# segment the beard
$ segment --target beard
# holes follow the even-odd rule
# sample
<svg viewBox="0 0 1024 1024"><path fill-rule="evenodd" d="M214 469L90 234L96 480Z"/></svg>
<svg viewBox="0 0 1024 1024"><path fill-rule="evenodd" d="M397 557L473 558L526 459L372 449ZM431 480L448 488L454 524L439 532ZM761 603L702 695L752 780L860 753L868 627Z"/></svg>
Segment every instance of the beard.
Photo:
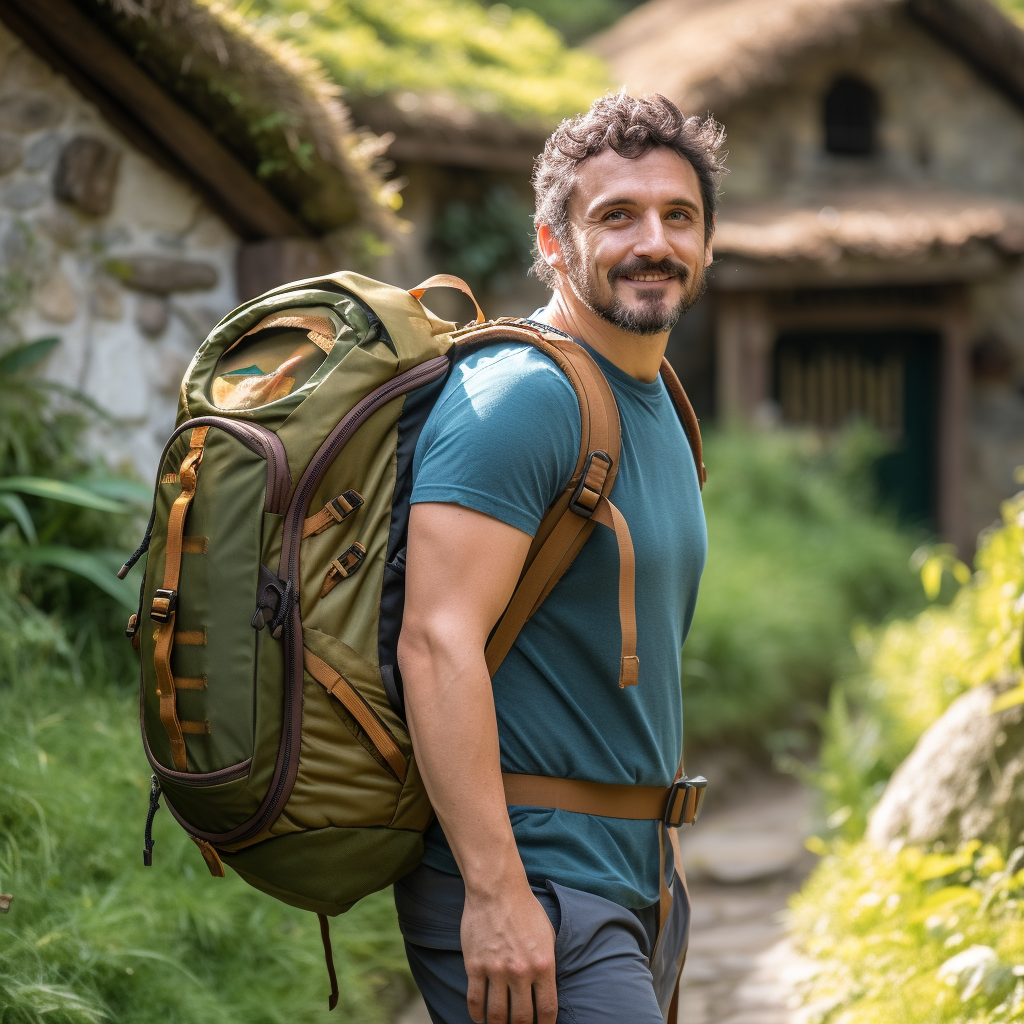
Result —
<svg viewBox="0 0 1024 1024"><path fill-rule="evenodd" d="M577 296L590 310L615 327L629 333L643 336L660 334L671 330L682 316L698 302L706 290L706 274L702 264L694 274L685 264L671 258L657 262L641 257L627 257L606 272L611 298L603 299L599 293L597 273L586 265L574 243L563 243L569 280ZM640 293L638 307L628 307L615 293L615 281L622 277L651 273L670 275L679 279L683 286L683 294L676 303L667 307L661 290ZM670 276L666 286L672 283Z"/></svg>

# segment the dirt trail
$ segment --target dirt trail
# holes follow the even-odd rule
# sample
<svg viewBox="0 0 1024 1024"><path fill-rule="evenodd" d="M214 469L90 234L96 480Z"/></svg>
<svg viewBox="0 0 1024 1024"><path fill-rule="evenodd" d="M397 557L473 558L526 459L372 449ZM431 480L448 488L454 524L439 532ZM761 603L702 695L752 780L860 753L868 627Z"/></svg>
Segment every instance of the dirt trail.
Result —
<svg viewBox="0 0 1024 1024"><path fill-rule="evenodd" d="M812 966L795 952L787 938L783 915L790 895L797 890L816 860L804 849L803 840L810 833L811 801L808 791L788 777L747 773L721 789L717 800L713 788L698 826L683 833L683 849L693 906L690 947L682 985L679 1024L802 1024L807 1016L796 1008L795 987L812 972ZM397 1024L430 1024L425 1005L418 999L404 1011Z"/></svg>

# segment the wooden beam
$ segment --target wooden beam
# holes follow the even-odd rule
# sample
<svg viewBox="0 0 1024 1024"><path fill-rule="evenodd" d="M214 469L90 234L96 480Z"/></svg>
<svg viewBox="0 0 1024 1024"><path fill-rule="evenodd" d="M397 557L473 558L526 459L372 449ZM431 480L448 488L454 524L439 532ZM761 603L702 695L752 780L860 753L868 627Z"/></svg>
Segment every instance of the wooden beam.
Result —
<svg viewBox="0 0 1024 1024"><path fill-rule="evenodd" d="M0 0L0 19L56 70L66 75L80 92L97 105L104 117L134 145L172 171L189 179L223 218L245 238L252 240L285 235L308 236L311 232L194 116L159 86L90 19L66 0Z"/></svg>
<svg viewBox="0 0 1024 1024"><path fill-rule="evenodd" d="M940 374L937 430L938 434L936 507L939 531L943 539L955 545L962 557L970 561L975 545L975 538L971 535L966 512L967 468L967 431L968 427L970 375L969 354L971 321L966 295L961 292L955 295L946 309L941 335Z"/></svg>
<svg viewBox="0 0 1024 1024"><path fill-rule="evenodd" d="M909 8L912 14L934 34L968 61L980 75L999 88L1020 108L1024 109L1024 31L986 0L909 0Z"/></svg>

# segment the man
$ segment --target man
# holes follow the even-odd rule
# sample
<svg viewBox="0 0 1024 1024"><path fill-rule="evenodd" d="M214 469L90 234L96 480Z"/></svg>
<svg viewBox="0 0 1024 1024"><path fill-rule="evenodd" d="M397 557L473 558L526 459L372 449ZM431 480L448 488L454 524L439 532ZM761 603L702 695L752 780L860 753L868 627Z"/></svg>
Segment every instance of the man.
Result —
<svg viewBox="0 0 1024 1024"><path fill-rule="evenodd" d="M427 834L424 864L396 886L396 899L412 971L435 1023L654 1024L663 1020L649 963L659 924L659 824L534 807L505 807L501 771L631 785L669 786L677 770L682 740L680 653L693 613L707 547L696 471L682 427L658 372L672 325L702 294L711 248L723 134L719 125L685 117L666 98L619 95L599 99L588 112L558 127L535 168L536 271L554 294L534 318L586 344L608 380L619 407L623 446L612 498L628 522L635 550L639 685L619 688L618 552L611 531L597 530L518 638L491 683L484 659L485 643L516 585L536 528L573 473L580 444L580 412L572 387L553 362L527 345L496 345L460 361L422 432L415 456L404 619L399 655L416 758L438 819Z"/></svg>

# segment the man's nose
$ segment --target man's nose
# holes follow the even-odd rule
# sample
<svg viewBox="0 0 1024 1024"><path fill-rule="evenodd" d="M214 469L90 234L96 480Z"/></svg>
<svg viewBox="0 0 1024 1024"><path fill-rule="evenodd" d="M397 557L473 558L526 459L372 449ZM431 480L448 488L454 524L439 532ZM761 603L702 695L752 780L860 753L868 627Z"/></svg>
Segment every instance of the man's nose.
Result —
<svg viewBox="0 0 1024 1024"><path fill-rule="evenodd" d="M662 219L659 212L653 211L640 219L638 237L633 246L633 253L637 256L645 257L653 262L659 262L667 258L673 253L665 233Z"/></svg>

